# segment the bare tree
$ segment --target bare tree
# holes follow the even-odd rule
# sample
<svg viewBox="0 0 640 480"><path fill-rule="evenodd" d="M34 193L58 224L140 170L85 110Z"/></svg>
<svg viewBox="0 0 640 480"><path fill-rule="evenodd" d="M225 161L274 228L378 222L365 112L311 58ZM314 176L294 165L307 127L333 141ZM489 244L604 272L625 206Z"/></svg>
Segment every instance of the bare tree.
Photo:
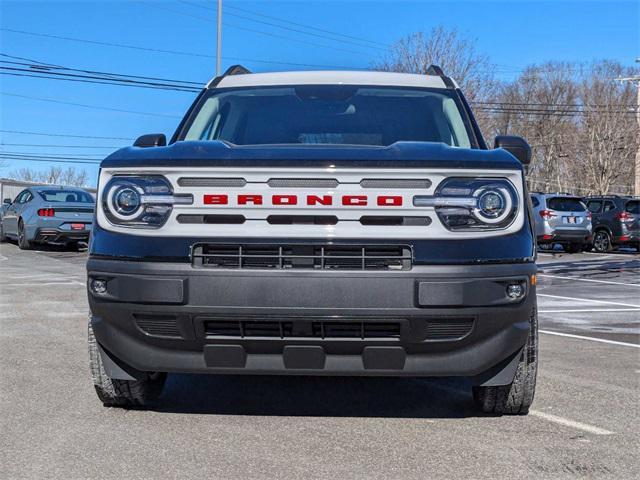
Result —
<svg viewBox="0 0 640 480"><path fill-rule="evenodd" d="M377 70L410 73L426 74L430 65L435 64L443 68L445 74L455 79L465 91L465 95L471 100L475 100L486 97L496 85L493 79L493 67L486 56L478 52L473 41L463 36L456 29L449 29L439 26L434 28L427 34L419 32L411 34L392 45L389 54L381 60L373 63L372 67Z"/></svg>
<svg viewBox="0 0 640 480"><path fill-rule="evenodd" d="M88 182L88 174L86 170L81 170L71 166L64 169L58 166L51 166L48 170L40 171L29 168L22 168L16 171L10 172L9 177L20 180L53 184L58 184L70 186L86 186Z"/></svg>
<svg viewBox="0 0 640 480"><path fill-rule="evenodd" d="M497 97L487 107L479 107L494 113L490 128L494 134L513 134L525 137L532 146L533 157L529 173L530 187L535 190L560 191L569 189L567 181L570 177L572 161L575 157L577 126L574 113L578 99L578 90L573 78L575 66L567 63L550 62L544 65L528 67L514 82L505 84L499 89Z"/></svg>
<svg viewBox="0 0 640 480"><path fill-rule="evenodd" d="M605 61L590 66L579 86L579 92L586 111L580 122L577 166L582 174L583 181L592 193L602 194L611 192L622 193L631 193L634 173L634 157L638 147L638 125L635 121L635 92L632 84L618 82L615 78L632 75L632 71L615 62Z"/></svg>

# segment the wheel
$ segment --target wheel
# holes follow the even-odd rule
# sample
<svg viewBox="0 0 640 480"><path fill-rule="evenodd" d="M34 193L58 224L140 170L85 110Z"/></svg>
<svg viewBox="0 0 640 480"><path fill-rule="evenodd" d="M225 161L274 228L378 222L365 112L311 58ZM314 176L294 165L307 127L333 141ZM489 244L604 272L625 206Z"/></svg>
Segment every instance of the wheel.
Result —
<svg viewBox="0 0 640 480"><path fill-rule="evenodd" d="M593 249L597 252L604 253L608 252L612 249L611 240L609 233L605 230L599 230L594 234L593 245Z"/></svg>
<svg viewBox="0 0 640 480"><path fill-rule="evenodd" d="M20 218L18 228L18 245L21 250L27 250L31 249L31 242L27 238L27 237L23 221Z"/></svg>
<svg viewBox="0 0 640 480"><path fill-rule="evenodd" d="M583 251L583 245L579 243L572 243L564 246L565 253L566 252L572 254L579 253Z"/></svg>
<svg viewBox="0 0 640 480"><path fill-rule="evenodd" d="M530 320L530 332L525 346L521 355L514 379L511 384L502 386L479 386L473 387L473 396L476 403L485 413L501 415L505 414L516 415L526 415L533 400L535 391L537 371L538 343L538 332L537 313L534 308Z"/></svg>
<svg viewBox="0 0 640 480"><path fill-rule="evenodd" d="M2 221L0 218L0 243L5 242L6 240L6 236L4 233L4 231Z"/></svg>
<svg viewBox="0 0 640 480"><path fill-rule="evenodd" d="M143 407L151 405L160 396L166 380L166 373L150 373L144 380L125 380L111 379L106 373L91 324L89 319L88 326L88 344L91 375L97 395L102 402L104 406L123 407Z"/></svg>

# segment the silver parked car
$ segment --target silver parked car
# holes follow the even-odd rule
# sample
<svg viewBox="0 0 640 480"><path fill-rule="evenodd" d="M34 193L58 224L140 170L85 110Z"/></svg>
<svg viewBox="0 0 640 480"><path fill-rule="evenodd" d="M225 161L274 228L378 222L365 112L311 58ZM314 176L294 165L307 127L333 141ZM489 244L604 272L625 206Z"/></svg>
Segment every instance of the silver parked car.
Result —
<svg viewBox="0 0 640 480"><path fill-rule="evenodd" d="M52 243L75 244L80 241L88 241L93 219L95 200L91 194L82 189L74 187L48 186L35 186L26 189L19 193L13 201L7 198L3 200L3 212L0 221L0 241L4 241L7 237L17 240L20 249L30 249L33 243Z"/></svg>
<svg viewBox="0 0 640 480"><path fill-rule="evenodd" d="M590 247L592 239L592 229L591 214L587 209L581 198L567 194L557 194L531 193L531 200L534 213L536 233L538 244L543 248L548 248L557 243L562 245L565 250L570 253L576 253Z"/></svg>

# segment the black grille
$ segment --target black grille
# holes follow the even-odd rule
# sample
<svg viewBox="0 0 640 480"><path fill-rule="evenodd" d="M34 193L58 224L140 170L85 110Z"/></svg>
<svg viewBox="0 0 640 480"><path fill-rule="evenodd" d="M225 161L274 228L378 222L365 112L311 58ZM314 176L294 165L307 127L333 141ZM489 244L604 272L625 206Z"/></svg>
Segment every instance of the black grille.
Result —
<svg viewBox="0 0 640 480"><path fill-rule="evenodd" d="M300 319L276 320L270 321L246 319L228 320L204 320L205 335L210 338L215 337L232 337L247 338L264 337L285 339L286 338L341 338L360 339L377 338L396 339L400 338L401 324L393 321L379 322L360 320L331 321L319 320L312 321Z"/></svg>
<svg viewBox="0 0 640 480"><path fill-rule="evenodd" d="M460 339L468 335L472 330L474 322L474 318L463 318L447 319L442 318L438 319L431 319L427 320L425 330L425 336L427 340L455 340Z"/></svg>
<svg viewBox="0 0 640 480"><path fill-rule="evenodd" d="M164 337L181 338L182 336L178 326L176 317L171 315L158 315L136 314L134 315L137 326L144 332L153 336Z"/></svg>
<svg viewBox="0 0 640 480"><path fill-rule="evenodd" d="M372 270L410 270L412 265L412 252L410 246L394 245L289 245L252 244L236 245L206 243L193 245L191 257L193 267L214 268L269 269Z"/></svg>
<svg viewBox="0 0 640 480"><path fill-rule="evenodd" d="M222 214L209 214L205 215L187 214L179 214L177 218L178 223L185 224L241 224L245 223L246 219L244 215Z"/></svg>

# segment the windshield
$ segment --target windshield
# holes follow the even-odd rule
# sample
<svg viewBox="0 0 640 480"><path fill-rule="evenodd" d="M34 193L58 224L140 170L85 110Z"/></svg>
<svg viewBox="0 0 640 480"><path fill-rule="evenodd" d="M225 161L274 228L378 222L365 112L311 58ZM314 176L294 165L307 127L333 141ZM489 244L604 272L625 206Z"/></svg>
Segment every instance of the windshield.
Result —
<svg viewBox="0 0 640 480"><path fill-rule="evenodd" d="M580 212L585 211L586 207L584 203L578 198L561 197L556 197L547 200L548 207L552 210L567 212L571 211Z"/></svg>
<svg viewBox="0 0 640 480"><path fill-rule="evenodd" d="M399 141L443 142L449 146L471 148L470 137L460 112L461 108L453 92L440 89L383 87L343 85L308 85L285 87L262 87L212 90L199 105L186 131L185 140L222 140L238 145L293 144L341 144L387 146Z"/></svg>
<svg viewBox="0 0 640 480"><path fill-rule="evenodd" d="M42 199L48 202L58 202L81 203L94 203L93 197L89 194L83 191L71 190L43 190L38 192Z"/></svg>

